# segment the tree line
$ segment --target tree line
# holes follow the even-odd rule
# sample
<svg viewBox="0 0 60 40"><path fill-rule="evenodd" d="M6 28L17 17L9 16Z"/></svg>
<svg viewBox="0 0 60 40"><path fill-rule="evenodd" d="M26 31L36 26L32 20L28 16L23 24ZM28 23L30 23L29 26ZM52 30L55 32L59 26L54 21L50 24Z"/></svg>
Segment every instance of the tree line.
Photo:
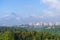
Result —
<svg viewBox="0 0 60 40"><path fill-rule="evenodd" d="M13 28L7 27L3 28L0 28L0 40L60 40L60 35L58 34L52 34L48 32L44 32L33 30L29 30L22 28L15 28L11 27Z"/></svg>

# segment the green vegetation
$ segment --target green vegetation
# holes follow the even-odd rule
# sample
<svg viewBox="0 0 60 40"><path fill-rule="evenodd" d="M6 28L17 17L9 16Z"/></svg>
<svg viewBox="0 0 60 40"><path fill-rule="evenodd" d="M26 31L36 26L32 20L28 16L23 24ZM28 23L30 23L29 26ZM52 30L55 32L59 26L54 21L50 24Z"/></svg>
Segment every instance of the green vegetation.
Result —
<svg viewBox="0 0 60 40"><path fill-rule="evenodd" d="M60 40L60 34L56 34L48 32L42 31L30 30L25 29L20 27L0 27L0 40Z"/></svg>

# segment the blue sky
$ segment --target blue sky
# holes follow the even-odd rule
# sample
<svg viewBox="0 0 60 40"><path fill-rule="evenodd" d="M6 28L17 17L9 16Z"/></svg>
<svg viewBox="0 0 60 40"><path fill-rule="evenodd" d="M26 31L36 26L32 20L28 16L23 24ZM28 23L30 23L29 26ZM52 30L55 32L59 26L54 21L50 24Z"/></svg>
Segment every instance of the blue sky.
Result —
<svg viewBox="0 0 60 40"><path fill-rule="evenodd" d="M3 14L1 15L8 14L9 14L13 12L21 16L25 16L25 15L29 16L33 14L39 14L40 12L40 4L39 0L0 0L0 15Z"/></svg>
<svg viewBox="0 0 60 40"><path fill-rule="evenodd" d="M60 16L60 1L58 0L0 0L0 15L2 16L7 14L8 15L12 14L10 13L15 13L21 17L30 16L35 16L38 17L36 16L45 17L55 17L53 18L58 17Z"/></svg>
<svg viewBox="0 0 60 40"><path fill-rule="evenodd" d="M58 21L59 23L60 19L60 0L0 0L0 21L3 25L4 21L6 23L5 19L6 20L10 20L9 22L12 20L13 20L17 19L16 20L20 22L22 19L24 24L24 20L26 23L27 21L31 22L32 20L39 21L37 20L41 21L40 20L44 21L42 20L47 21L52 22L50 21L54 22L53 21L57 22ZM32 19L31 20L31 18L32 18ZM2 20L2 21L1 22L1 20ZM15 18L15 19L14 19L14 18Z"/></svg>

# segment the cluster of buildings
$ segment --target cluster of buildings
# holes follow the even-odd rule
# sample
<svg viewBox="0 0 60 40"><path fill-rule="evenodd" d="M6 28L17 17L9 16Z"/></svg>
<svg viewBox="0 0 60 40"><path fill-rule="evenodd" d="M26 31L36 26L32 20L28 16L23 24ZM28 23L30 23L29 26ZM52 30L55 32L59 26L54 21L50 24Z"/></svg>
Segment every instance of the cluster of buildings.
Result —
<svg viewBox="0 0 60 40"><path fill-rule="evenodd" d="M46 23L48 22L40 22L34 23L30 22L29 25L33 25L40 26L51 26L56 25L60 25L60 22L54 22L56 23L50 22Z"/></svg>

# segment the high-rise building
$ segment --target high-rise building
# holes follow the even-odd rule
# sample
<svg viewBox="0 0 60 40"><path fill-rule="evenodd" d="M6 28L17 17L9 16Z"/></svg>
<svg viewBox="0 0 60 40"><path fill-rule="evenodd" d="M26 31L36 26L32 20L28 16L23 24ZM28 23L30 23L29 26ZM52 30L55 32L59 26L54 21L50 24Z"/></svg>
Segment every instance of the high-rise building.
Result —
<svg viewBox="0 0 60 40"><path fill-rule="evenodd" d="M44 22L44 26L48 26L48 23Z"/></svg>
<svg viewBox="0 0 60 40"><path fill-rule="evenodd" d="M49 26L53 26L54 24L55 23L49 22Z"/></svg>
<svg viewBox="0 0 60 40"><path fill-rule="evenodd" d="M34 23L30 22L29 25L32 26L33 24Z"/></svg>
<svg viewBox="0 0 60 40"><path fill-rule="evenodd" d="M60 25L60 22L56 22L55 26L56 25Z"/></svg>

